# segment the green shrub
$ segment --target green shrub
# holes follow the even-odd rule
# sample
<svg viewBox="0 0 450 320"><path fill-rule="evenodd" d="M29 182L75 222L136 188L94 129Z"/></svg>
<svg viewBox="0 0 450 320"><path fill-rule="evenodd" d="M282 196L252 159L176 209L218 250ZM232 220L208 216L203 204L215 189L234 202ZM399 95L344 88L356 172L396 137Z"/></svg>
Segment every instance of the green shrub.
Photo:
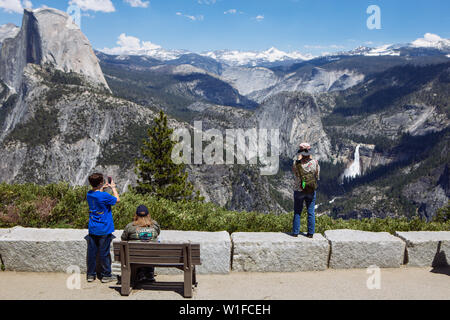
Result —
<svg viewBox="0 0 450 320"><path fill-rule="evenodd" d="M445 207L438 209L435 216L434 215L433 221L442 223L449 222L450 220L450 200Z"/></svg>
<svg viewBox="0 0 450 320"><path fill-rule="evenodd" d="M277 215L254 212L242 212L230 211L211 203L184 201L177 202L140 195L132 192L127 192L121 195L121 202L113 208L113 216L116 229L123 229L133 218L136 208L143 203L148 207L153 219L157 220L165 230L203 231L254 232L291 232L293 213ZM33 184L11 185L3 183L0 187L0 228L7 228L19 225L24 227L51 228L68 228L85 229L88 225L89 210L86 200L87 187L72 187L64 183L39 186ZM316 218L316 232L321 233L327 230L336 229L354 229L366 231L383 231L393 233L397 231L437 231L450 230L450 220L426 222L417 217L411 219L403 218L399 219L389 218L383 219L341 220L324 215ZM307 232L306 216L304 212L301 219L301 232Z"/></svg>

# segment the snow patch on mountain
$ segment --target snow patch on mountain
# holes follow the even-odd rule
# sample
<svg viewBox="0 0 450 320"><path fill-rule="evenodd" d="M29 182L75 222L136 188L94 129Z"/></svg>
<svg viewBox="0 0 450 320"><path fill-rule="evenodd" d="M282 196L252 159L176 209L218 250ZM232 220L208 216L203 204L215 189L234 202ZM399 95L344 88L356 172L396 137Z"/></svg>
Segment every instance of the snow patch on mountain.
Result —
<svg viewBox="0 0 450 320"><path fill-rule="evenodd" d="M400 56L400 52L393 47L392 45L388 44L389 45L384 45L373 49L365 53L366 56Z"/></svg>
<svg viewBox="0 0 450 320"><path fill-rule="evenodd" d="M208 52L200 54L232 66L256 66L265 63L272 63L282 61L295 60L299 61L310 60L315 57L307 53L306 55L299 52L292 52L288 53L281 51L274 47L271 48L262 52L251 51L223 50Z"/></svg>
<svg viewBox="0 0 450 320"><path fill-rule="evenodd" d="M390 44L386 44L388 45L384 45L374 48L363 46L358 47L353 50L345 52L339 52L338 55L355 56L361 55L366 56L400 56L400 51L398 50L398 46L394 46Z"/></svg>
<svg viewBox="0 0 450 320"><path fill-rule="evenodd" d="M397 45L388 44L373 48L369 47L361 46L351 51L343 52L338 53L338 55L353 55L376 56L401 56L401 49L416 48L422 48L435 49L443 51L447 51L450 50L450 40L442 38L435 34L430 33L426 33L423 38L416 39L416 40L408 44L395 44Z"/></svg>

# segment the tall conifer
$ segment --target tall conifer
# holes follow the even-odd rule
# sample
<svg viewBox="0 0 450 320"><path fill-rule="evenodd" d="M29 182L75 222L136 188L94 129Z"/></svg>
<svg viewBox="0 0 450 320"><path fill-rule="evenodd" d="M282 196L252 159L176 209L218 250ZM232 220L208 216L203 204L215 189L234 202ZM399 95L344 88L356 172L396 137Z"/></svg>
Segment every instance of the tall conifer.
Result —
<svg viewBox="0 0 450 320"><path fill-rule="evenodd" d="M171 158L172 152L176 142L171 139L174 130L168 127L167 117L162 110L159 114L154 120L154 124L148 129L148 138L143 141L143 146L141 149L141 158L136 159L136 173L138 177L136 192L140 194L145 194L174 201L189 200L204 200L199 196L199 192L194 192L194 186L187 180L188 174L185 170L185 164L175 164Z"/></svg>

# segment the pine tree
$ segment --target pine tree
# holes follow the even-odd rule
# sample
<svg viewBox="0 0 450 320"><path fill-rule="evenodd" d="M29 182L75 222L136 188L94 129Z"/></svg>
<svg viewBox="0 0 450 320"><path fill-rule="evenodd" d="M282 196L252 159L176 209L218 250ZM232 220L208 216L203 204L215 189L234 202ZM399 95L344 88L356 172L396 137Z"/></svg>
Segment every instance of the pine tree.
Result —
<svg viewBox="0 0 450 320"><path fill-rule="evenodd" d="M172 151L176 143L171 137L174 131L167 126L167 118L162 110L159 114L154 120L154 124L148 129L148 139L144 140L141 150L142 157L135 161L137 166L135 171L138 176L137 186L134 190L140 194L149 195L174 201L189 200L201 201L204 199L199 196L199 192L194 193L194 188L192 184L187 181L188 174L185 170L185 164L176 164L171 160Z"/></svg>

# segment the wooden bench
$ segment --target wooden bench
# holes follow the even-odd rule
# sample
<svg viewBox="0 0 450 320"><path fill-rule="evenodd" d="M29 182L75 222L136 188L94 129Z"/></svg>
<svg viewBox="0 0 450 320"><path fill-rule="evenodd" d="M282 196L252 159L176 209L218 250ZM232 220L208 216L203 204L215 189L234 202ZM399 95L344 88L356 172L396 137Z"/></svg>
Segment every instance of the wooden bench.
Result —
<svg viewBox="0 0 450 320"><path fill-rule="evenodd" d="M121 241L113 244L114 248L114 260L121 263L121 294L128 296L131 292L132 288L135 284L136 274L138 268L143 267L167 267L176 268L184 271L184 282L183 286L184 292L184 297L188 298L192 297L193 286L197 287L196 274L195 265L201 265L200 254L200 244L192 244L188 243L178 244L164 244L148 242L128 241Z"/></svg>

